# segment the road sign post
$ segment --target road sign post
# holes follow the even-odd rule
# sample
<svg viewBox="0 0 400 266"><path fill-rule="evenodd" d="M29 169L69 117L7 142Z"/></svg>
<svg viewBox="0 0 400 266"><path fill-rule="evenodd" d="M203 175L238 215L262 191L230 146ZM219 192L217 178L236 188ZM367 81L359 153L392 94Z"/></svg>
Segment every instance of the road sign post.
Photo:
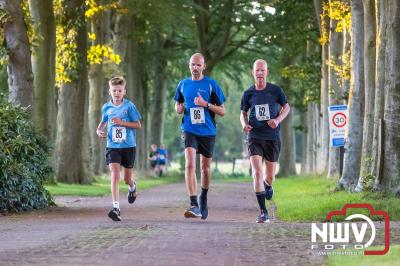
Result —
<svg viewBox="0 0 400 266"><path fill-rule="evenodd" d="M342 174L343 164L344 146L346 138L348 119L348 110L347 105L336 105L332 106L329 106L329 117L330 139L330 147L340 148L340 175Z"/></svg>

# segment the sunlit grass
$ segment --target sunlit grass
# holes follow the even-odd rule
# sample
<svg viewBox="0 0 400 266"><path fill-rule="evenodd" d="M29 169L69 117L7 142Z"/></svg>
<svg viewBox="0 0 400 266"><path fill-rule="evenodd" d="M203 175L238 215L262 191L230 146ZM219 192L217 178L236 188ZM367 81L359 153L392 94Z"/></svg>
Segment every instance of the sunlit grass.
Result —
<svg viewBox="0 0 400 266"><path fill-rule="evenodd" d="M342 266L366 265L392 266L399 265L400 259L400 246L391 246L389 252L384 255L375 255L366 256L362 255L360 256L338 255L329 255L327 258L328 265L333 266L339 265Z"/></svg>
<svg viewBox="0 0 400 266"><path fill-rule="evenodd" d="M339 210L347 203L370 203L375 209L388 211L391 220L400 220L400 199L393 197L385 197L379 193L372 193L368 192L358 193L348 193L347 191L333 192L338 180L329 180L324 177L312 176L298 176L294 177L282 178L277 179L274 185L275 194L273 199L277 207L277 214L279 219L287 221L322 221L331 210Z"/></svg>

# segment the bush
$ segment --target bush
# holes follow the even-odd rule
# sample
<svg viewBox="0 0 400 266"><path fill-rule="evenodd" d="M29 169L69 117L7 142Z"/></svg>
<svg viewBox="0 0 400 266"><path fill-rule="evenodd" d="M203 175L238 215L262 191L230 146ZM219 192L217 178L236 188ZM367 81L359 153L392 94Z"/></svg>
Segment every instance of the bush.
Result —
<svg viewBox="0 0 400 266"><path fill-rule="evenodd" d="M0 94L0 212L16 212L47 207L53 203L52 199L48 191L44 189L43 182L52 172L49 162L49 149L45 138L36 132L35 132L27 111L22 108L13 106L9 103Z"/></svg>

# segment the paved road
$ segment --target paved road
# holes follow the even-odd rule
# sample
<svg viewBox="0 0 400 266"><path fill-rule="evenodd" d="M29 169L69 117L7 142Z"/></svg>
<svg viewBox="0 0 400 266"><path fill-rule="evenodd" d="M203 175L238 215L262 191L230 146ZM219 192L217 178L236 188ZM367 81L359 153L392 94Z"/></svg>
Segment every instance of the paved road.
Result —
<svg viewBox="0 0 400 266"><path fill-rule="evenodd" d="M110 205L110 197L56 197L59 207L20 215L0 216L0 265L184 265L323 265L323 257L313 255L310 251L310 223L285 223L275 219L273 210L270 224L256 224L255 219L257 214L256 201L250 185L243 183L215 183L209 193L210 217L206 220L183 218L183 212L188 202L185 192L184 184L172 184L158 187L140 192L137 201L131 206L125 200L121 200L122 222L113 222L106 216Z"/></svg>

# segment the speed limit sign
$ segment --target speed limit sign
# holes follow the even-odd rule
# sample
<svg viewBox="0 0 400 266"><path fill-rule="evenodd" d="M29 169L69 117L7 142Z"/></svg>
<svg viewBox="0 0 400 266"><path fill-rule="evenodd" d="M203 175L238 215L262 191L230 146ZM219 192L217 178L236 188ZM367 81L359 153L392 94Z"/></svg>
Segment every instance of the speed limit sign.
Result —
<svg viewBox="0 0 400 266"><path fill-rule="evenodd" d="M329 117L330 139L330 146L333 147L339 147L344 146L345 142L345 136L347 128L348 116L347 105L337 105L333 106L329 106Z"/></svg>
<svg viewBox="0 0 400 266"><path fill-rule="evenodd" d="M332 122L334 126L338 127L342 127L346 125L347 121L347 115L343 113L339 112L341 113L337 112L339 113L335 113L332 118Z"/></svg>

